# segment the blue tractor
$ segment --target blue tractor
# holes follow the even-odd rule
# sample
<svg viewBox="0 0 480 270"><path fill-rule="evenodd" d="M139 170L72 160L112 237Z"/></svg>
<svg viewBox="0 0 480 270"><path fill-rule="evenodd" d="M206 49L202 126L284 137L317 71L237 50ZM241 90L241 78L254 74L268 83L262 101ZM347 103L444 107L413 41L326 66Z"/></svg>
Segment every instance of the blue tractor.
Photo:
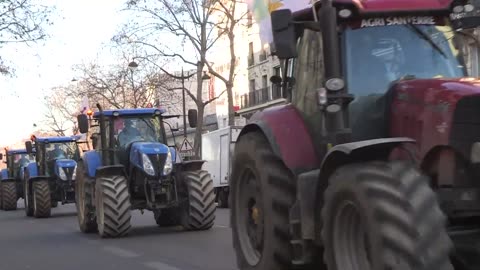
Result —
<svg viewBox="0 0 480 270"><path fill-rule="evenodd" d="M21 180L23 176L23 168L33 160L35 159L34 153L29 153L24 149L16 149L10 150L6 149L6 153L5 154L7 167L1 171L0 190L0 209L8 211L17 209L17 202L19 198L24 198L22 181ZM3 159L3 154L0 154L0 159Z"/></svg>
<svg viewBox="0 0 480 270"><path fill-rule="evenodd" d="M78 137L43 137L43 138L32 136L30 141L25 142L27 153L36 152L36 160L27 165L25 169L24 178L25 210L26 216L33 216L37 218L49 217L51 214L51 208L57 206L59 202L66 204L75 202L74 181L76 177L77 162L80 158L80 151L77 143Z"/></svg>
<svg viewBox="0 0 480 270"><path fill-rule="evenodd" d="M165 110L154 108L103 110L97 103L98 110L90 118L86 115L78 115L78 125L81 133L87 133L92 128L91 137L94 150L85 152L82 160L78 165L76 194L77 215L81 232L85 233L97 231L102 238L115 238L127 235L131 228L131 210L136 209L153 211L156 222L159 226L182 226L188 230L208 230L213 226L216 208L213 182L209 173L201 169L204 160L181 161L174 147L168 147L164 119L174 116L164 114ZM196 125L196 118L188 117L195 120L189 123L192 128Z"/></svg>

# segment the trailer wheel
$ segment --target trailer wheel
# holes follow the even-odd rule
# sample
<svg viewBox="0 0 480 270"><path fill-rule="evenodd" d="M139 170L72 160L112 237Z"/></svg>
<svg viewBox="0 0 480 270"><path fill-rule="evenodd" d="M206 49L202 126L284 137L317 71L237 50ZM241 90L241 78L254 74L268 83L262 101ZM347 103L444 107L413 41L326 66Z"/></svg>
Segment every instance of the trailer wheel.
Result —
<svg viewBox="0 0 480 270"><path fill-rule="evenodd" d="M218 195L218 207L221 208L228 208L228 200L229 194L223 188L219 188Z"/></svg>
<svg viewBox="0 0 480 270"><path fill-rule="evenodd" d="M197 171L187 171L182 173L182 181L185 186L188 199L188 204L183 210L181 221L183 227L188 230L208 230L214 225L216 207L213 181L209 173L203 170L199 170Z"/></svg>
<svg viewBox="0 0 480 270"><path fill-rule="evenodd" d="M231 220L233 243L239 269L276 270L282 270L291 269L292 250L290 245L291 235L289 229L289 210L294 204L296 188L294 181L294 177L284 164L273 152L265 136L256 132L247 134L237 141L235 148L230 189L230 196Z"/></svg>
<svg viewBox="0 0 480 270"><path fill-rule="evenodd" d="M96 215L99 235L104 238L116 238L126 236L129 232L131 228L131 206L130 197L128 189L127 179L121 175L117 175L113 176L105 176L101 177L96 180L95 196L96 202Z"/></svg>
<svg viewBox="0 0 480 270"><path fill-rule="evenodd" d="M79 162L77 170L77 176L75 180L76 187L75 192L77 215L79 225L81 232L86 233L92 233L97 231L97 222L96 224L93 196L93 187L92 185L93 181L89 179L84 170L83 162Z"/></svg>
<svg viewBox="0 0 480 270"><path fill-rule="evenodd" d="M452 243L446 231L445 217L440 209L434 193L429 187L428 178L419 173L417 169L408 163L396 161L391 163L383 162L375 162L347 165L340 168L331 176L329 181L330 185L325 193L323 208L321 212L323 224L323 228L321 233L324 246L324 260L329 270L381 270L385 269L426 270L453 270L449 257Z"/></svg>
<svg viewBox="0 0 480 270"><path fill-rule="evenodd" d="M154 211L154 218L157 224L158 225L162 227L175 226L180 225L181 223L181 214L180 216L181 211L179 208L175 207L173 208L168 208Z"/></svg>
<svg viewBox="0 0 480 270"><path fill-rule="evenodd" d="M29 182L27 178L24 182L24 199L25 209L25 213L27 217L32 217L33 215L34 210L33 209L33 202L31 197L32 195L29 191Z"/></svg>
<svg viewBox="0 0 480 270"><path fill-rule="evenodd" d="M46 180L39 181L33 182L33 216L37 218L45 218L51 216L51 196L49 184L50 183Z"/></svg>
<svg viewBox="0 0 480 270"><path fill-rule="evenodd" d="M14 182L3 182L2 184L1 182L2 196L2 200L3 210L8 211L17 209L17 194L16 183Z"/></svg>

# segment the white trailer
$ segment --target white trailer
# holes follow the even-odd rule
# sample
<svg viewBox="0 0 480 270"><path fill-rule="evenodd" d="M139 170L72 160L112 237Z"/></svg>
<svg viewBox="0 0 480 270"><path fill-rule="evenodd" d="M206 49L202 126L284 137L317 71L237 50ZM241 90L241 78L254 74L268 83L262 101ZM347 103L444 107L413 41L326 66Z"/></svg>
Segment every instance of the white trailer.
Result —
<svg viewBox="0 0 480 270"><path fill-rule="evenodd" d="M234 126L228 126L223 128L203 134L202 137L202 159L206 161L203 166L203 169L207 171L211 174L215 188L216 198L218 203L218 207L223 208L228 207L229 185L229 180L231 169L231 159L233 154L235 143L242 127Z"/></svg>

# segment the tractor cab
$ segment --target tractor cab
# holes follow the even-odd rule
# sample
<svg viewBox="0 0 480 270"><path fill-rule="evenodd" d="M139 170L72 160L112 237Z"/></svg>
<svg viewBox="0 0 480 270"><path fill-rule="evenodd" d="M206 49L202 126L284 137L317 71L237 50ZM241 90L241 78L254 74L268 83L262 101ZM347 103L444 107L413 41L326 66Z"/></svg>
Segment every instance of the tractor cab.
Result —
<svg viewBox="0 0 480 270"><path fill-rule="evenodd" d="M478 82L472 79L467 83L468 74L462 47L466 39L477 39L464 30L480 26L479 8L470 1L420 1L402 1L391 5L382 1L333 1L316 1L311 8L293 12L287 9L273 11L271 15L274 53L283 61L283 78L271 78L272 82L280 83L284 88L284 94L299 111L316 137L321 137L328 133L337 133L328 139L332 145L347 142L389 137L391 132L392 118L391 103L398 92L410 93L399 98L410 98L414 95L418 95L417 99L433 99L437 92L455 85L462 91ZM321 153L326 153L326 149L316 149Z"/></svg>
<svg viewBox="0 0 480 270"><path fill-rule="evenodd" d="M32 134L31 141L26 141L26 146L27 152L36 152L37 154L36 164L31 164L38 167L40 175L48 177L57 177L63 181L71 180L75 180L76 163L80 158L80 151L77 144L77 137L72 137L68 136L64 137L37 137Z"/></svg>
<svg viewBox="0 0 480 270"><path fill-rule="evenodd" d="M172 156L176 153L167 146L166 134L162 115L165 111L160 109L150 108L143 108L141 109L132 109L106 110L101 112L95 112L92 117L92 133L91 138L94 149L99 150L100 155L105 164L120 165L124 166L129 174L136 168L145 173L145 175L152 177L164 175L168 175L172 170ZM88 132L88 121L85 115L79 115L79 123L83 123L86 125L80 127L82 133ZM150 162L151 158L154 162Z"/></svg>
<svg viewBox="0 0 480 270"><path fill-rule="evenodd" d="M27 166L30 162L35 161L35 152L27 153L27 149L14 149L12 150L6 149L6 154L5 152L6 160L7 161L3 161L8 165L6 169L2 170L2 179L22 179L23 172L23 168ZM3 154L2 157L3 159Z"/></svg>

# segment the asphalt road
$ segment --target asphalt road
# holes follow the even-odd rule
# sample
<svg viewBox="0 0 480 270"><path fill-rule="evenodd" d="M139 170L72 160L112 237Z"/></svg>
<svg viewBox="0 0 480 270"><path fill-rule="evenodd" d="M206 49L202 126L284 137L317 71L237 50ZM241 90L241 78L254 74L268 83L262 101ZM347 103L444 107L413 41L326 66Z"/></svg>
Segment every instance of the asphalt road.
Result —
<svg viewBox="0 0 480 270"><path fill-rule="evenodd" d="M11 270L31 269L40 270L133 270L237 270L231 240L231 231L229 227L229 210L217 209L216 224L211 230L200 232L187 232L177 228L160 228L156 225L151 212L146 211L143 215L138 211L134 211L132 221L133 229L128 237L117 239L101 239L95 234L84 234L80 232L77 223L75 205L69 204L53 209L51 218L43 219L27 218L24 213L22 200L19 200L19 211L0 211L0 270Z"/></svg>

